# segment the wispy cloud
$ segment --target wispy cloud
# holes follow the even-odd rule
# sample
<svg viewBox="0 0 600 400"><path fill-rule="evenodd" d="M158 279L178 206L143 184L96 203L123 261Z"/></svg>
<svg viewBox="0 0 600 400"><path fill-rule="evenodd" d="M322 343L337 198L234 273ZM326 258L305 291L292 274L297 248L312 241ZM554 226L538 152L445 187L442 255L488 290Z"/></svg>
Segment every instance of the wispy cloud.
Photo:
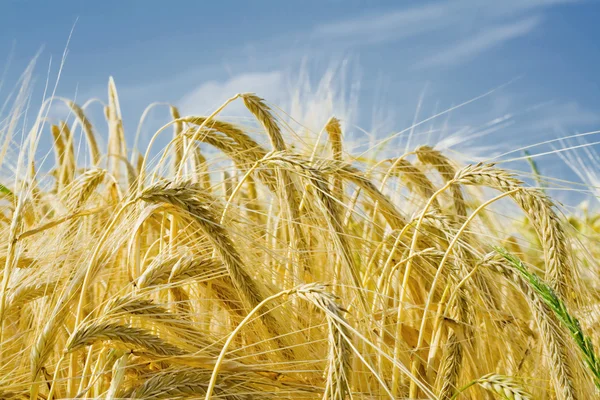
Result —
<svg viewBox="0 0 600 400"><path fill-rule="evenodd" d="M564 134L566 130L570 130L575 128L582 129L589 128L597 125L600 121L600 117L597 112L584 107L575 101L568 101L566 102L550 104L549 106L541 108L540 114L535 121L531 123L530 129L545 132L552 130L560 134Z"/></svg>
<svg viewBox="0 0 600 400"><path fill-rule="evenodd" d="M449 47L417 63L416 67L426 67L454 65L469 60L476 55L501 44L509 40L524 36L533 31L541 23L541 18L537 17L532 17L508 24L504 24L486 29L471 37L457 42Z"/></svg>
<svg viewBox="0 0 600 400"><path fill-rule="evenodd" d="M334 41L350 45L363 45L403 39L456 27L455 31L465 26L483 27L493 25L504 24L528 17L539 16L545 8L562 4L579 2L579 0L507 0L483 4L478 0L450 0L431 3L417 7L392 10L375 14L370 14L340 21L335 21L317 26L312 33L313 37Z"/></svg>
<svg viewBox="0 0 600 400"><path fill-rule="evenodd" d="M508 15L516 13L526 12L527 11L565 4L581 3L584 0L506 0L492 3L489 5L489 9L494 13L500 16L503 15ZM487 3L485 7L488 7Z"/></svg>
<svg viewBox="0 0 600 400"><path fill-rule="evenodd" d="M336 40L367 42L378 42L405 37L426 32L452 23L446 18L448 10L446 5L432 5L402 10L398 10L387 13L370 15L352 19L328 23L316 27L313 32L313 36Z"/></svg>

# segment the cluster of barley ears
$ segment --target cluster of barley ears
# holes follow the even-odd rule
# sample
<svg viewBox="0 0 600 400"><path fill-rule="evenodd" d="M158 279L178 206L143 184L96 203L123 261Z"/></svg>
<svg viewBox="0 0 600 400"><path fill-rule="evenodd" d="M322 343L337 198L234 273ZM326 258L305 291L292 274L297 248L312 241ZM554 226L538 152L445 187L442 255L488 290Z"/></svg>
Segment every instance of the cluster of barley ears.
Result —
<svg viewBox="0 0 600 400"><path fill-rule="evenodd" d="M600 385L600 363L594 350L600 333L600 270L593 258L600 253L598 218L592 215L565 218L545 192L525 185L516 175L493 164L460 165L435 148L423 146L387 159L358 158L346 144L340 122L333 116L323 128L328 143L320 143L315 136L300 140L265 101L253 94L237 94L210 116L184 116L170 106L171 121L158 130L143 151L128 146L115 84L110 79L105 128L91 124L86 107L58 98L71 110L67 120L48 124L43 112L20 148L13 143L15 124L0 123L2 146L0 189L0 398L24 399L103 398L298 399L483 399L498 396L513 399L591 399ZM256 121L236 124L219 116L232 101L242 101ZM35 145L44 134L53 141L54 162L40 166ZM509 216L500 211L511 201L518 211ZM171 140L161 150L154 144L164 142L171 131Z"/></svg>

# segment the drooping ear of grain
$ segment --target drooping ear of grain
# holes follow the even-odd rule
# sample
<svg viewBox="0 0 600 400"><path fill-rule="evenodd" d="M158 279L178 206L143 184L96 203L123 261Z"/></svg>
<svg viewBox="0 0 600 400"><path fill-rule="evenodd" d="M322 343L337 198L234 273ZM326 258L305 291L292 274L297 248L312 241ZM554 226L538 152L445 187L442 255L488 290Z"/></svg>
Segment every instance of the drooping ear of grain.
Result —
<svg viewBox="0 0 600 400"><path fill-rule="evenodd" d="M493 391L506 398L512 400L530 400L531 396L509 377L504 376L492 373L487 375L486 375L477 380L477 383L486 390Z"/></svg>
<svg viewBox="0 0 600 400"><path fill-rule="evenodd" d="M278 185L281 192L282 204L287 204L287 209L290 228L290 241L297 249L299 256L292 266L292 281L295 286L303 281L304 272L310 273L309 263L306 258L308 253L306 239L302 227L302 221L300 213L300 195L296 189L291 175L285 169L275 168L275 173ZM273 150L280 152L286 152L287 148L279 127L269 108L262 99L253 94L247 93L242 96L244 103L248 109L264 127L270 139Z"/></svg>
<svg viewBox="0 0 600 400"><path fill-rule="evenodd" d="M89 345L99 341L109 340L122 342L143 348L159 356L175 356L185 354L182 350L168 343L156 336L141 329L107 322L89 324L79 327L72 335L69 339L66 345L66 353L71 352L83 346Z"/></svg>
<svg viewBox="0 0 600 400"><path fill-rule="evenodd" d="M546 278L560 296L570 301L576 300L575 284L578 273L577 268L573 265L568 247L568 242L559 218L553 208L553 204L544 193L533 189L515 191L512 196L517 204L525 211L537 232L544 250L546 265ZM511 174L496 168L492 165L480 164L461 170L455 179L458 183L470 185L484 185L499 190L508 192L521 186L522 182L517 179Z"/></svg>
<svg viewBox="0 0 600 400"><path fill-rule="evenodd" d="M352 339L350 332L346 325L346 321L341 314L346 310L341 308L332 294L325 291L323 287L311 285L306 285L298 290L298 295L302 298L312 303L318 308L325 313L329 330L329 351L328 360L327 379L325 391L325 398L336 400L344 400L351 390L350 372L352 351L349 344Z"/></svg>
<svg viewBox="0 0 600 400"><path fill-rule="evenodd" d="M440 152L428 146L423 146L416 149L415 152L422 163L433 166L440 174L445 182L448 182L453 179L456 172L455 167L451 165L450 161ZM460 218L466 216L466 204L459 185L456 184L449 186L453 196L456 215Z"/></svg>

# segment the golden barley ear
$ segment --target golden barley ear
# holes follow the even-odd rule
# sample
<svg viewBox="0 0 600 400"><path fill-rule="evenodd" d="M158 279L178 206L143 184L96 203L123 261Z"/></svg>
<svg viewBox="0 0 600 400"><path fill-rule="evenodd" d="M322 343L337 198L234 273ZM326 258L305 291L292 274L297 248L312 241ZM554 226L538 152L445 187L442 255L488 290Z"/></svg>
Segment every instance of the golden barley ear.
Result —
<svg viewBox="0 0 600 400"><path fill-rule="evenodd" d="M166 342L157 336L139 328L130 327L109 322L97 322L80 326L70 337L66 344L65 352L70 353L81 347L90 345L98 341L116 341L137 346L145 349L159 356L172 356L183 355L184 351L171 344Z"/></svg>

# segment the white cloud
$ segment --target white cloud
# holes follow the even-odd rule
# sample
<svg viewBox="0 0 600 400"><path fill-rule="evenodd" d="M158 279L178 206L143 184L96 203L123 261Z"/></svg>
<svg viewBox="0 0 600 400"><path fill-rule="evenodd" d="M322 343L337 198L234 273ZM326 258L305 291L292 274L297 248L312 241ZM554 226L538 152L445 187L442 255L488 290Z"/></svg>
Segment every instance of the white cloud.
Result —
<svg viewBox="0 0 600 400"><path fill-rule="evenodd" d="M49 110L46 117L53 123L60 120L65 120L73 116L72 111L64 102L56 100L52 102L52 105Z"/></svg>
<svg viewBox="0 0 600 400"><path fill-rule="evenodd" d="M228 99L238 93L247 92L254 92L259 96L266 99L270 102L278 102L282 93L282 87L284 84L284 74L280 71L276 71L253 73L245 73L237 75L225 81L218 81L214 80L202 84L188 93L177 103L181 111L182 115L209 115L220 106ZM224 115L235 116L242 114L243 104L241 101L236 101L228 106L223 112Z"/></svg>
<svg viewBox="0 0 600 400"><path fill-rule="evenodd" d="M501 44L509 40L524 36L534 30L540 24L541 19L537 17L531 17L519 21L515 23L505 24L487 29L475 36L462 40L447 48L417 63L416 67L424 67L454 65L470 59L479 53L485 51Z"/></svg>
<svg viewBox="0 0 600 400"><path fill-rule="evenodd" d="M359 119L358 95L360 84L359 72L355 68L355 64L348 61L328 65L325 71L309 70L309 66L304 64L292 72L285 72L278 70L268 72L242 73L224 81L211 81L203 84L192 90L177 103L182 115L208 115L237 93L244 92L253 92L267 101L279 118L297 134L301 135L307 130L315 134L322 130L329 118L334 116L340 119L344 131ZM220 115L226 117L250 117L241 100L236 100L225 108Z"/></svg>

